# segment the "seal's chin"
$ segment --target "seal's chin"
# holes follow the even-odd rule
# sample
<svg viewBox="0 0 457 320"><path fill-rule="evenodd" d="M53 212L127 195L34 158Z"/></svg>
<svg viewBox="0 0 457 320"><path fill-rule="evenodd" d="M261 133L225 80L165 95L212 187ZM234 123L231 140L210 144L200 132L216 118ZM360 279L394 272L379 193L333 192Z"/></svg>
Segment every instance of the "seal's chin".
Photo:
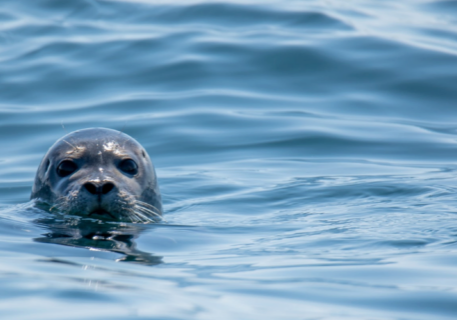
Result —
<svg viewBox="0 0 457 320"><path fill-rule="evenodd" d="M98 208L93 211L89 213L89 216L102 216L107 217L107 216L113 219L115 219L114 215L107 211L102 208Z"/></svg>

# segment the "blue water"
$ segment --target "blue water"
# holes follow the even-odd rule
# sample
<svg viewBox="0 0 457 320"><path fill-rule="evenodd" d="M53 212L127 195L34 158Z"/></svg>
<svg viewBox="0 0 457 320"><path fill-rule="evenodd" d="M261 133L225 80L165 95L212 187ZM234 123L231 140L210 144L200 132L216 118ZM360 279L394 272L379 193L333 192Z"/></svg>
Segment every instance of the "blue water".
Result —
<svg viewBox="0 0 457 320"><path fill-rule="evenodd" d="M0 0L0 278L0 319L203 319L457 319L457 1L408 0L402 1L200 1ZM122 130L144 145L155 164L164 203L164 222L155 225L105 223L55 215L36 208L29 198L36 169L48 148L68 131L97 126ZM99 231L117 235L110 238L90 237Z"/></svg>

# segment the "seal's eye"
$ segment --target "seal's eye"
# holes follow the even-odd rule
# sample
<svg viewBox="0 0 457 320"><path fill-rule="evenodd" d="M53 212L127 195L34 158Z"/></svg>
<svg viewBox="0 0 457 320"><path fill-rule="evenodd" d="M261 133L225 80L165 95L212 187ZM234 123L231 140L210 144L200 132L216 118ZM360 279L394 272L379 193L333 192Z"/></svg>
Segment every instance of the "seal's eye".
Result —
<svg viewBox="0 0 457 320"><path fill-rule="evenodd" d="M138 171L138 165L131 159L126 159L122 161L121 161L119 165L119 169L122 171L131 175L135 175Z"/></svg>
<svg viewBox="0 0 457 320"><path fill-rule="evenodd" d="M76 164L72 161L67 160L63 160L59 165L57 169L57 174L61 177L65 177L70 175L75 172L78 168Z"/></svg>

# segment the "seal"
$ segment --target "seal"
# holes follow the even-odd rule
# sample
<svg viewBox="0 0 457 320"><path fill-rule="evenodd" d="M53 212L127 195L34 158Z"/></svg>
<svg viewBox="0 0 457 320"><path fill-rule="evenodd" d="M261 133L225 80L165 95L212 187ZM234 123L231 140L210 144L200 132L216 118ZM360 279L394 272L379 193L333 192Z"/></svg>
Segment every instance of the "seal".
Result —
<svg viewBox="0 0 457 320"><path fill-rule="evenodd" d="M90 128L70 133L58 140L47 152L38 168L30 199L37 199L51 206L51 210L56 209L62 213L105 220L139 223L148 223L161 218L162 212L161 197L154 167L147 152L136 140L125 134L115 130L104 128Z"/></svg>

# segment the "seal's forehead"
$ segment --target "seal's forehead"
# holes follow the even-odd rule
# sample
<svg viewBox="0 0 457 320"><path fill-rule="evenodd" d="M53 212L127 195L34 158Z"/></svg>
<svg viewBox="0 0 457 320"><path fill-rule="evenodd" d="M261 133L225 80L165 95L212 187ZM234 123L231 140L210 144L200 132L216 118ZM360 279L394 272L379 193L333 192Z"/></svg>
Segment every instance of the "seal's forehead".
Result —
<svg viewBox="0 0 457 320"><path fill-rule="evenodd" d="M102 147L104 151L109 152L111 152L115 154L120 154L124 148L121 147L117 141L108 141L104 143L103 143Z"/></svg>
<svg viewBox="0 0 457 320"><path fill-rule="evenodd" d="M63 156L79 157L85 154L89 153L93 154L102 152L117 155L125 155L136 149L141 148L138 142L129 136L118 131L102 128L92 128L73 132L59 139L51 149L52 151L60 154Z"/></svg>

